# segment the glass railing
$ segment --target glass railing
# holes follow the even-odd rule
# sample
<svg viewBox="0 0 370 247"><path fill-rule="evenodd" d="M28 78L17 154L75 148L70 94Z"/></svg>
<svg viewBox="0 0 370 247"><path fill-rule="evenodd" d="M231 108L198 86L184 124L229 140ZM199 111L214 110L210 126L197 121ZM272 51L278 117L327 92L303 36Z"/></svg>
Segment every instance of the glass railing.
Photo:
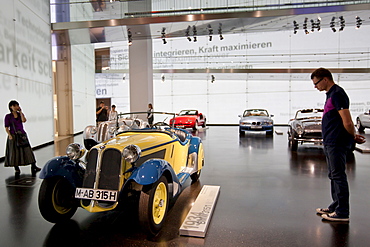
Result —
<svg viewBox="0 0 370 247"><path fill-rule="evenodd" d="M318 7L339 6L362 4L370 3L370 0L348 1L338 0L340 1L332 1L328 0L324 1L292 0L214 0L210 1L200 0L154 0L146 6L145 1L116 0L92 0L88 1L68 0L51 0L51 19L52 23L61 22L69 22L131 18L154 17L164 17L184 15L188 15L228 13L289 9Z"/></svg>

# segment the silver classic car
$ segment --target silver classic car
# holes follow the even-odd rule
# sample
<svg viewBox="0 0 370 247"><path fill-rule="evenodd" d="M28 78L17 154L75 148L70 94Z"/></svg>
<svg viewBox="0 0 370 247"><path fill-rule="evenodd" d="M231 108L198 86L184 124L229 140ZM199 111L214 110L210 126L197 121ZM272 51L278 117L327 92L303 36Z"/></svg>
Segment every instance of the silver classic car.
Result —
<svg viewBox="0 0 370 247"><path fill-rule="evenodd" d="M298 147L298 144L309 143L317 144L318 145L322 145L323 140L322 137L322 121L323 109L303 109L297 111L294 118L288 122L288 136L289 146L292 151L296 151Z"/></svg>
<svg viewBox="0 0 370 247"><path fill-rule="evenodd" d="M116 134L127 130L137 129L150 128L149 124L145 121L136 117L131 117L127 115L123 114L119 114L117 120L113 120L109 121L101 122L98 126L92 125L85 127L83 133L84 145L87 150L96 145L109 139L114 138Z"/></svg>
<svg viewBox="0 0 370 247"><path fill-rule="evenodd" d="M359 115L356 119L356 126L359 132L363 133L365 129L366 128L370 128L370 109L369 111Z"/></svg>
<svg viewBox="0 0 370 247"><path fill-rule="evenodd" d="M248 109L244 111L243 115L237 115L240 117L239 124L239 133L240 135L244 135L246 130L247 131L265 131L267 136L268 135L273 135L273 121L271 117L274 115L270 115L267 110L263 109Z"/></svg>

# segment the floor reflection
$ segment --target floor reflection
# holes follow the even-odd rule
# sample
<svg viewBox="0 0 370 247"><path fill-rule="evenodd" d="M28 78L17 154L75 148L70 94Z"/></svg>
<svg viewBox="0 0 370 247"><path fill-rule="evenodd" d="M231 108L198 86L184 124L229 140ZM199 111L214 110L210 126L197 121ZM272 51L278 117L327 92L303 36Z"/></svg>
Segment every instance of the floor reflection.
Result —
<svg viewBox="0 0 370 247"><path fill-rule="evenodd" d="M200 128L196 130L192 130L188 129L188 130L193 136L197 136L201 138L202 140L206 140L206 136L208 127L204 128Z"/></svg>
<svg viewBox="0 0 370 247"><path fill-rule="evenodd" d="M271 136L266 136L266 134L264 133L258 133L254 134L250 133L246 133L245 136L240 136L239 139L239 143L240 147L245 148L264 149L272 149L274 146L274 141L273 143L274 138Z"/></svg>
<svg viewBox="0 0 370 247"><path fill-rule="evenodd" d="M335 247L348 246L349 240L349 223L347 222L331 222L323 220L321 221L324 223L329 224L332 229L331 243L330 247L331 246Z"/></svg>
<svg viewBox="0 0 370 247"><path fill-rule="evenodd" d="M9 226L13 229L12 233L14 234L14 239L22 239L26 235L29 218L28 213L28 209L32 200L32 196L34 188L36 182L36 178L30 175L22 174L18 177L12 176L5 180L6 186L9 205Z"/></svg>
<svg viewBox="0 0 370 247"><path fill-rule="evenodd" d="M327 172L327 168L326 157L322 147L317 147L313 146L311 147L302 147L297 151L290 151L289 149L290 155L290 167L292 174L297 175L310 175L318 177L326 176ZM355 172L356 162L354 154L352 152L347 155L347 163L346 170L347 176L351 177L355 177Z"/></svg>

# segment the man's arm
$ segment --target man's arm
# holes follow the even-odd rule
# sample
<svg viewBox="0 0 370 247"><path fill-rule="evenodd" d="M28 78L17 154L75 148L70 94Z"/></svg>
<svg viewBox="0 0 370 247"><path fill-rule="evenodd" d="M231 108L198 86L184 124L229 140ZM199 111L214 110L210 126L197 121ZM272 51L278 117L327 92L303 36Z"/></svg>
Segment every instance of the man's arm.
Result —
<svg viewBox="0 0 370 247"><path fill-rule="evenodd" d="M363 143L366 141L364 137L355 133L355 128L353 123L352 120L349 109L343 109L338 111L342 119L343 124L348 133L353 136L356 143Z"/></svg>
<svg viewBox="0 0 370 247"><path fill-rule="evenodd" d="M348 133L354 137L355 137L355 131L354 124L353 124L349 109L343 109L338 111L342 119L343 124L345 129L346 129Z"/></svg>

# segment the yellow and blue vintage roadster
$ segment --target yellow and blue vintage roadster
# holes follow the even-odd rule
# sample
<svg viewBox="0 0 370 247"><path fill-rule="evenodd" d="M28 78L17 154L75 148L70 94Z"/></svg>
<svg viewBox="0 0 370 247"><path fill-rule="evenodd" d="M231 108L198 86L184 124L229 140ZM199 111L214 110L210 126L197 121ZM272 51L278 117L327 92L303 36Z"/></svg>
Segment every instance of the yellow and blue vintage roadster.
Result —
<svg viewBox="0 0 370 247"><path fill-rule="evenodd" d="M189 178L194 182L198 180L204 163L204 154L202 142L199 137L193 136L185 130L173 128L163 121L154 124L151 128L128 130L121 132L115 137L92 147L87 153L80 144L72 143L67 148L67 155L54 158L48 161L41 171L40 176L43 180L39 193L39 209L43 217L50 222L55 223L71 219L79 206L90 212L99 212L122 209L122 206L134 197L137 203L138 218L143 229L150 235L156 235L161 228L166 217L170 201L181 193L185 183ZM160 113L156 112L153 114L168 114L176 116L172 113ZM142 111L129 114L143 114Z"/></svg>

